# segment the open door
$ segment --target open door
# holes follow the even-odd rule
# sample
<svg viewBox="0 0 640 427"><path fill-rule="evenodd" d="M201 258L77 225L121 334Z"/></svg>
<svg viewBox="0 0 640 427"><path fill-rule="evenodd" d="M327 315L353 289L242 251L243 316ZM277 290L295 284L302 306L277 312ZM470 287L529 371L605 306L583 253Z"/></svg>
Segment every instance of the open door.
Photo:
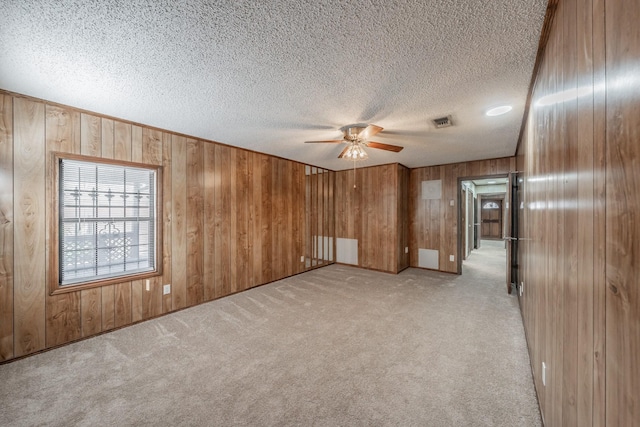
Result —
<svg viewBox="0 0 640 427"><path fill-rule="evenodd" d="M506 282L508 294L511 294L512 290L517 288L518 278L518 210L519 199L518 184L518 172L511 172L508 177L507 192L505 198L505 229L504 238L506 245Z"/></svg>
<svg viewBox="0 0 640 427"><path fill-rule="evenodd" d="M479 242L480 228L481 226L479 212L479 206L478 197L474 197L473 202L473 212L474 210L473 219L473 249L479 249Z"/></svg>

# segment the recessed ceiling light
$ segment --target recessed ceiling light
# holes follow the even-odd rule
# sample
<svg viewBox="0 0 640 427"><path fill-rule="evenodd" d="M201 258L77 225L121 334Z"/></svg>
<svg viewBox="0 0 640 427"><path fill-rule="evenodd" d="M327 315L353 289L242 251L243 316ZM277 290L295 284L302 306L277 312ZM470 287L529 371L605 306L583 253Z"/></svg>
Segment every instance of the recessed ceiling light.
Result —
<svg viewBox="0 0 640 427"><path fill-rule="evenodd" d="M494 184L497 182L495 181L488 181L488 184Z"/></svg>
<svg viewBox="0 0 640 427"><path fill-rule="evenodd" d="M504 114L512 110L512 106L506 105L505 106L501 106L493 108L487 111L486 114L488 116L496 116Z"/></svg>

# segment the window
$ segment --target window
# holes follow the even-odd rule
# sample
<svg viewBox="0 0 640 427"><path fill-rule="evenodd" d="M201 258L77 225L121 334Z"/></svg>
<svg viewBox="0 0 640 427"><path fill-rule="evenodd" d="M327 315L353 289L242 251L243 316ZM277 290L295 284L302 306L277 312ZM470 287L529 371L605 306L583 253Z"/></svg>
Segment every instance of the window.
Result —
<svg viewBox="0 0 640 427"><path fill-rule="evenodd" d="M483 209L499 209L499 205L495 202L491 201L483 204Z"/></svg>
<svg viewBox="0 0 640 427"><path fill-rule="evenodd" d="M74 156L56 156L57 174L57 255L58 273L53 292L73 288L94 286L141 278L159 274L159 255L158 196L157 191L160 167L124 162L107 162L103 159Z"/></svg>

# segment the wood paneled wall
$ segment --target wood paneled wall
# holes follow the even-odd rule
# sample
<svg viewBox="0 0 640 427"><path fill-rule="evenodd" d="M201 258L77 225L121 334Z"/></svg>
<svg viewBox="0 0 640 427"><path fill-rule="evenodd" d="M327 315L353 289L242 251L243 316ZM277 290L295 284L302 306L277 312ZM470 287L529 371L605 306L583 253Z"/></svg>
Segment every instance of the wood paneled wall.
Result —
<svg viewBox="0 0 640 427"><path fill-rule="evenodd" d="M409 188L409 230L410 266L418 267L418 248L437 250L439 258L439 270L454 273L459 273L458 254L462 253L459 249L458 228L459 214L458 203L460 190L458 186L458 178L505 174L515 169L515 157L459 163L411 169ZM431 180L442 180L442 194L440 199L423 200L421 193L421 182ZM454 261L450 261L450 255L454 255Z"/></svg>
<svg viewBox="0 0 640 427"><path fill-rule="evenodd" d="M524 289L521 305L536 387L546 426L634 426L640 424L640 281L640 218L640 60L640 3L620 0L560 0L535 84L530 112L517 155L518 169L524 171L523 207L520 217L521 243L520 260ZM542 381L542 362L547 366L545 386Z"/></svg>
<svg viewBox="0 0 640 427"><path fill-rule="evenodd" d="M299 259L306 255L305 214L305 165L286 160L125 122L0 91L0 361L4 361L217 298L304 271L306 264ZM163 198L163 276L150 279L150 290L139 280L50 296L46 284L49 256L48 238L55 224L50 224L53 163L49 154L54 151L83 154L163 166L162 194ZM163 284L171 284L171 294L162 295Z"/></svg>
<svg viewBox="0 0 640 427"><path fill-rule="evenodd" d="M334 211L334 186L335 172L321 168L306 166L305 178L306 198L305 233L307 245L306 254L310 254L311 258L305 260L307 267L316 267L335 262L334 249L335 222Z"/></svg>
<svg viewBox="0 0 640 427"><path fill-rule="evenodd" d="M398 164L390 164L380 166L359 168L355 170L347 170L336 172L335 183L335 206L336 238L358 239L358 265L361 267L395 273L404 268L405 262L400 252L404 252L405 242L409 239L405 233L407 229L403 226L404 218L398 216L406 206L403 196L404 192L400 186L405 179L408 170L403 166Z"/></svg>
<svg viewBox="0 0 640 427"><path fill-rule="evenodd" d="M409 251L409 195L410 169L400 164L397 171L398 175L397 179L398 187L397 215L398 221L398 234L397 257L397 272L404 270L410 266Z"/></svg>

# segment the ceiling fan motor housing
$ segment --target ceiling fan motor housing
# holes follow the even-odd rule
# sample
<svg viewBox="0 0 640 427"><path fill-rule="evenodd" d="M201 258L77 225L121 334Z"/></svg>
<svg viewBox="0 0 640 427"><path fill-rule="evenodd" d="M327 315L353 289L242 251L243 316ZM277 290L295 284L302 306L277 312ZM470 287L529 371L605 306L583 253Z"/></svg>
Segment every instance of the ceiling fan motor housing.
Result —
<svg viewBox="0 0 640 427"><path fill-rule="evenodd" d="M367 126L365 125L350 125L342 128L343 133L344 135L344 139L349 141L353 141L357 140L361 132L365 130Z"/></svg>

